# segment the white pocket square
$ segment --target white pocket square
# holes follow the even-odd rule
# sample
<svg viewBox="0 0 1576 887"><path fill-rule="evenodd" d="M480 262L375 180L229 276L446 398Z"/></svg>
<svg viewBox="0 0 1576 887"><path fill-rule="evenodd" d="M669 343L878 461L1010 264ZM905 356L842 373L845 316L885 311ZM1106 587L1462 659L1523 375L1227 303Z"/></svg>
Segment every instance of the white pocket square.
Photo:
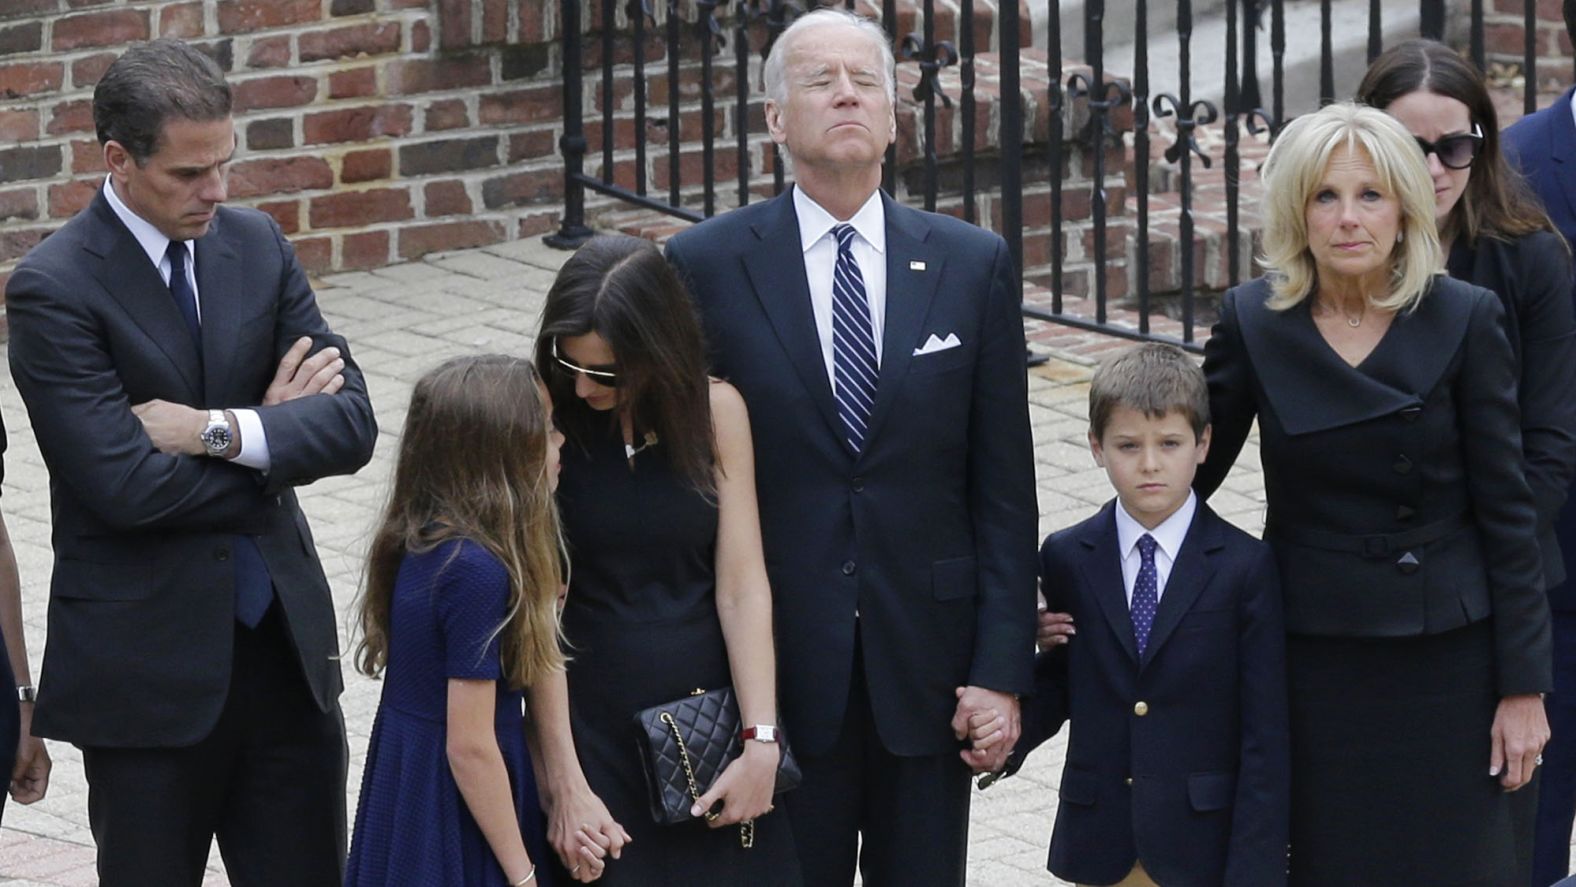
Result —
<svg viewBox="0 0 1576 887"><path fill-rule="evenodd" d="M962 344L955 333L949 333L944 339L932 333L921 348L915 349L912 356L922 356L958 347Z"/></svg>

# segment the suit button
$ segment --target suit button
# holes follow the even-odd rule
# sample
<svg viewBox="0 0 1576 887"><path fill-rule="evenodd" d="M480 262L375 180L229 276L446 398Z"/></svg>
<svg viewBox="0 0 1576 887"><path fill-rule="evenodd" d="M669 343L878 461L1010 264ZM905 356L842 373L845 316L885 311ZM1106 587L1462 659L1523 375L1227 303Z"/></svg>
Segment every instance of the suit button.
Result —
<svg viewBox="0 0 1576 887"><path fill-rule="evenodd" d="M1411 575L1417 572L1420 566L1420 560L1411 552L1406 552L1396 563L1398 570L1404 575Z"/></svg>
<svg viewBox="0 0 1576 887"><path fill-rule="evenodd" d="M1415 422L1419 417L1422 411L1422 407L1418 406L1414 406L1400 410L1399 414L1402 419L1407 422Z"/></svg>
<svg viewBox="0 0 1576 887"><path fill-rule="evenodd" d="M220 548L215 550L214 556L217 561L226 561L229 559L230 553L227 548Z"/></svg>
<svg viewBox="0 0 1576 887"><path fill-rule="evenodd" d="M852 489L855 493L859 493L863 492L864 486L864 478L861 476L857 476L852 479Z"/></svg>
<svg viewBox="0 0 1576 887"><path fill-rule="evenodd" d="M1149 707L1145 701L1137 701L1133 707L1133 711L1136 716L1142 717L1148 714Z"/></svg>
<svg viewBox="0 0 1576 887"><path fill-rule="evenodd" d="M1403 475L1409 473L1413 466L1413 462L1405 454L1401 454L1396 457L1392 467L1395 473Z"/></svg>
<svg viewBox="0 0 1576 887"><path fill-rule="evenodd" d="M1124 781L1126 786L1133 786L1133 777L1127 777Z"/></svg>
<svg viewBox="0 0 1576 887"><path fill-rule="evenodd" d="M277 506L283 506L282 496L274 496L274 504Z"/></svg>
<svg viewBox="0 0 1576 887"><path fill-rule="evenodd" d="M851 561L845 561L841 568L842 572L845 576L852 576L856 571L856 565L854 561L850 560Z"/></svg>
<svg viewBox="0 0 1576 887"><path fill-rule="evenodd" d="M1399 505L1396 509L1396 519L1403 521L1411 520L1415 515L1415 509L1406 505Z"/></svg>

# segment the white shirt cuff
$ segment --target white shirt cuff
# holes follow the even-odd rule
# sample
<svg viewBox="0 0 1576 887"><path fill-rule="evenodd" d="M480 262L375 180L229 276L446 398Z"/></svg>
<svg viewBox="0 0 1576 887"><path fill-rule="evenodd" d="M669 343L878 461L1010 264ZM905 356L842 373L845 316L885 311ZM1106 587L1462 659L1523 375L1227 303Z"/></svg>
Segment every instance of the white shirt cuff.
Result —
<svg viewBox="0 0 1576 887"><path fill-rule="evenodd" d="M237 464L266 473L271 466L270 453L263 425L255 410L231 408L241 435L241 450L231 461Z"/></svg>

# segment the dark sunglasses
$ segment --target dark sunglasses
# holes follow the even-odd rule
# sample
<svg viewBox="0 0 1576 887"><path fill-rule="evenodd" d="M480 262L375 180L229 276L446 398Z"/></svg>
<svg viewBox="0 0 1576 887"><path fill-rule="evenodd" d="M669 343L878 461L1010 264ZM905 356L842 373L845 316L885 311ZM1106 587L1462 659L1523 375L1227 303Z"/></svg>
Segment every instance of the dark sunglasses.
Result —
<svg viewBox="0 0 1576 887"><path fill-rule="evenodd" d="M610 366L590 367L581 366L570 361L559 355L556 337L551 344L552 357L562 370L566 372L571 376L578 374L586 376L591 382L608 387L616 387L618 383L618 375Z"/></svg>
<svg viewBox="0 0 1576 887"><path fill-rule="evenodd" d="M1429 154L1434 154L1446 168L1457 170L1469 168L1481 150L1484 140L1480 127L1474 124L1472 133L1464 133L1447 136L1434 143L1414 135L1415 140L1426 159Z"/></svg>

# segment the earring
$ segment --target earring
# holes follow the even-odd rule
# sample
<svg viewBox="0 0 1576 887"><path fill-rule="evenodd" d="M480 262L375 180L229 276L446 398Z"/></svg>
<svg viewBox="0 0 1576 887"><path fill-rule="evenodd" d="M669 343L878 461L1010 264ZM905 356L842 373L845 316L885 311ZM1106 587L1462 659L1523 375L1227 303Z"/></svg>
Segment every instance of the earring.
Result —
<svg viewBox="0 0 1576 887"><path fill-rule="evenodd" d="M1402 243L1404 240L1404 231L1398 231L1396 239L1396 243Z"/></svg>

